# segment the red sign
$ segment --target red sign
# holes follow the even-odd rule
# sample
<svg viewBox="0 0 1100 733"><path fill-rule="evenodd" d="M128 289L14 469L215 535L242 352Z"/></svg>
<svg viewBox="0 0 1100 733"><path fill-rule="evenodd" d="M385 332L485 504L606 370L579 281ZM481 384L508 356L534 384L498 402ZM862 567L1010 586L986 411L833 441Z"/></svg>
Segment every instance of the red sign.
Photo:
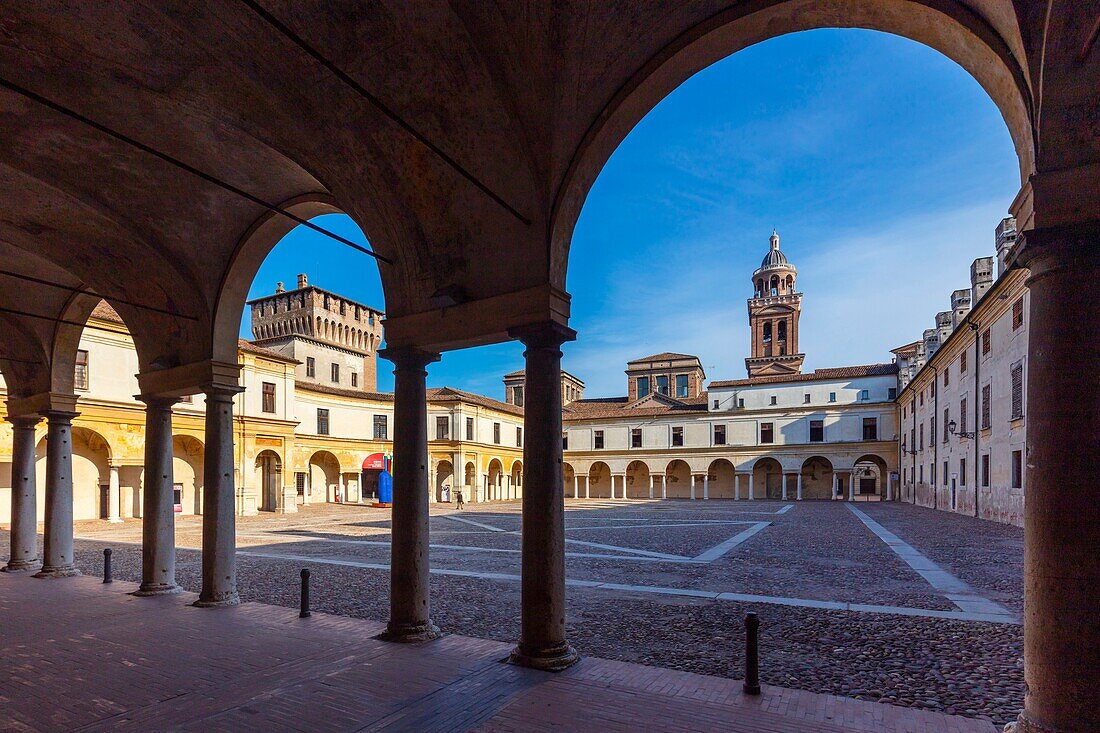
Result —
<svg viewBox="0 0 1100 733"><path fill-rule="evenodd" d="M383 470L385 467L385 457L383 453L374 453L367 457L362 464L362 469L367 470L371 469L378 470Z"/></svg>

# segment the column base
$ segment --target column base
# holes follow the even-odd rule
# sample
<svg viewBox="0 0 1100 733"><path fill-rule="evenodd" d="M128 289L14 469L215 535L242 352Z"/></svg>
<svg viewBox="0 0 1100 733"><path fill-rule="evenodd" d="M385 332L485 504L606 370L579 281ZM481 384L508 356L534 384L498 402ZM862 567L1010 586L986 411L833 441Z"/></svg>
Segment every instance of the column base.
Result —
<svg viewBox="0 0 1100 733"><path fill-rule="evenodd" d="M234 591L230 593L221 595L212 599L205 599L201 597L192 604L195 608L216 608L231 607L241 604L238 592Z"/></svg>
<svg viewBox="0 0 1100 733"><path fill-rule="evenodd" d="M72 577L82 575L81 571L71 564L55 566L43 565L41 570L32 577L38 578L51 578Z"/></svg>
<svg viewBox="0 0 1100 733"><path fill-rule="evenodd" d="M539 670L556 672L564 670L580 660L580 656L571 645L564 641L562 644L542 649L526 650L519 645L512 651L507 661L511 664Z"/></svg>
<svg viewBox="0 0 1100 733"><path fill-rule="evenodd" d="M42 567L41 561L36 559L31 561L23 560L10 560L0 571L12 573L24 573L33 571L38 572Z"/></svg>
<svg viewBox="0 0 1100 733"><path fill-rule="evenodd" d="M399 624L389 623L386 631L376 637L383 641L398 643L416 643L430 641L438 638L442 635L440 629L429 620L426 624Z"/></svg>
<svg viewBox="0 0 1100 733"><path fill-rule="evenodd" d="M147 584L143 583L138 590L133 592L131 595L142 597L146 597L170 595L178 594L183 592L183 588L175 584L153 583Z"/></svg>

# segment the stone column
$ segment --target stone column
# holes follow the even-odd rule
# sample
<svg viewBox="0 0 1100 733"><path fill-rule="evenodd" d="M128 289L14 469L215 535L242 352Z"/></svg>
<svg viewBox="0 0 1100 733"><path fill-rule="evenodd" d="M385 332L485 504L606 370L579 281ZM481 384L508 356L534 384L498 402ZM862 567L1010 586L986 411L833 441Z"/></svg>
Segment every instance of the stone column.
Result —
<svg viewBox="0 0 1100 733"><path fill-rule="evenodd" d="M832 480L831 493L830 500L836 500L837 491L838 487L838 474L834 469L832 476Z"/></svg>
<svg viewBox="0 0 1100 733"><path fill-rule="evenodd" d="M709 474L703 474L703 500L709 500Z"/></svg>
<svg viewBox="0 0 1100 733"><path fill-rule="evenodd" d="M754 476L751 472L748 475L748 500L754 500Z"/></svg>
<svg viewBox="0 0 1100 733"><path fill-rule="evenodd" d="M696 497L696 477L694 473L691 474L690 491L690 499L695 501Z"/></svg>
<svg viewBox="0 0 1100 733"><path fill-rule="evenodd" d="M49 410L41 414L47 419L47 465L46 470L44 548L42 569L34 576L45 578L80 575L80 571L74 566L73 543L73 503L71 422L79 413L63 410Z"/></svg>
<svg viewBox="0 0 1100 733"><path fill-rule="evenodd" d="M788 480L788 474L782 474L782 492L781 497L784 502L788 499L788 486L787 488Z"/></svg>
<svg viewBox="0 0 1100 733"><path fill-rule="evenodd" d="M848 497L848 501L854 502L855 496L855 476L853 472L849 472L847 476L848 480L848 490L849 488Z"/></svg>
<svg viewBox="0 0 1100 733"><path fill-rule="evenodd" d="M892 473L887 470L886 477L886 501L892 501L893 486Z"/></svg>
<svg viewBox="0 0 1100 733"><path fill-rule="evenodd" d="M427 364L440 360L439 354L410 348L384 350L383 356L394 363L395 387L393 461L393 501L391 531L390 618L383 639L398 642L418 642L438 638L440 631L431 621L429 589L429 512L424 487L427 480L428 448L426 386Z"/></svg>
<svg viewBox="0 0 1100 733"><path fill-rule="evenodd" d="M654 499L654 477L651 473L649 476L649 491L648 495L650 500Z"/></svg>
<svg viewBox="0 0 1100 733"><path fill-rule="evenodd" d="M1090 226L1049 228L1026 232L1019 260L1030 269L1030 299L1025 411L1027 425L1025 469L1025 549L1024 664L1027 694L1017 733L1062 733L1100 730L1100 636L1096 625L1100 612L1100 506L1095 495L1095 469L1100 460L1100 423L1095 372L1081 369L1100 358L1100 303L1096 284L1100 278L1100 224Z"/></svg>
<svg viewBox="0 0 1100 733"><path fill-rule="evenodd" d="M38 556L37 539L36 456L35 428L40 419L38 415L7 418L13 424L11 514L10 549L9 560L3 570L9 572L23 572L40 569L41 563Z"/></svg>
<svg viewBox="0 0 1100 733"><path fill-rule="evenodd" d="M590 482L591 478L590 475L585 475L585 498L590 500Z"/></svg>
<svg viewBox="0 0 1100 733"><path fill-rule="evenodd" d="M612 472L610 475L610 498L615 500L615 476Z"/></svg>
<svg viewBox="0 0 1100 733"><path fill-rule="evenodd" d="M119 466L111 464L109 468L108 507L108 521L114 523L118 523L122 521L120 513L121 505L121 490L119 476Z"/></svg>
<svg viewBox="0 0 1100 733"><path fill-rule="evenodd" d="M573 499L579 499L579 477L575 472L574 476L573 489Z"/></svg>
<svg viewBox="0 0 1100 733"><path fill-rule="evenodd" d="M144 465L144 486L142 520L142 582L134 596L149 596L179 593L182 589L175 583L175 555L173 469L172 407L179 399L174 397L138 396L146 405L146 419Z"/></svg>
<svg viewBox="0 0 1100 733"><path fill-rule="evenodd" d="M661 490L661 499L667 499L667 475L662 473Z"/></svg>
<svg viewBox="0 0 1100 733"><path fill-rule="evenodd" d="M234 385L209 385L205 388L206 408L202 533L202 584L199 598L194 605L198 607L220 607L237 605L240 601L236 586L235 541L235 523L236 497L234 472L233 404L235 395L243 389Z"/></svg>
<svg viewBox="0 0 1100 733"><path fill-rule="evenodd" d="M524 464L527 478L523 501L521 545L522 549L521 612L520 639L509 660L516 664L546 670L562 670L580 659L565 636L565 604L564 505L562 493L562 453L561 344L575 338L575 332L559 324L551 322L517 329L509 334L524 343L526 388Z"/></svg>
<svg viewBox="0 0 1100 733"><path fill-rule="evenodd" d="M735 493L734 500L740 500L740 484L741 474L735 472Z"/></svg>
<svg viewBox="0 0 1100 733"><path fill-rule="evenodd" d="M797 474L797 485L796 492L797 490L796 499L800 502L803 498L803 480L801 472Z"/></svg>

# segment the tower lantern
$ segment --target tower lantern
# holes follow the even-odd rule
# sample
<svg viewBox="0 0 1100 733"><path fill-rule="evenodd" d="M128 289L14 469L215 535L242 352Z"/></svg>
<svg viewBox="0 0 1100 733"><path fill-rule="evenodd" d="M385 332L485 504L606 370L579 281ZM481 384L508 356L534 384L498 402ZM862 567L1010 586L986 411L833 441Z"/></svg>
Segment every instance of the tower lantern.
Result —
<svg viewBox="0 0 1100 733"><path fill-rule="evenodd" d="M745 360L749 378L795 374L800 373L805 354L798 352L798 326L801 308L802 294L796 290L797 269L780 249L780 237L774 229L770 238L770 247L760 266L752 275L753 297L748 300L748 309L751 338L751 355Z"/></svg>

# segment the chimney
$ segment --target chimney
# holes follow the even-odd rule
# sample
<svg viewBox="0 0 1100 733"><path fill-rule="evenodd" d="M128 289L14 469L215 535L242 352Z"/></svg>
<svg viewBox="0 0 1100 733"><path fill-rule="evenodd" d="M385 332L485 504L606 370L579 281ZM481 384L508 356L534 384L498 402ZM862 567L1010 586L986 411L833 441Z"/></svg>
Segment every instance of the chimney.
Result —
<svg viewBox="0 0 1100 733"><path fill-rule="evenodd" d="M302 273L297 275L297 289L305 289L308 285L308 279L306 273Z"/></svg>
<svg viewBox="0 0 1100 733"><path fill-rule="evenodd" d="M1016 220L1012 217L1007 217L1001 221L996 230L997 272L997 277L1001 276L1011 260L1011 256L1017 240Z"/></svg>
<svg viewBox="0 0 1100 733"><path fill-rule="evenodd" d="M277 282L275 293L278 294L284 293L285 291L284 283L281 281Z"/></svg>
<svg viewBox="0 0 1100 733"><path fill-rule="evenodd" d="M982 296L992 285L994 278L993 274L994 266L994 257L976 258L971 267L971 282L972 286L971 303L972 307L978 303Z"/></svg>

